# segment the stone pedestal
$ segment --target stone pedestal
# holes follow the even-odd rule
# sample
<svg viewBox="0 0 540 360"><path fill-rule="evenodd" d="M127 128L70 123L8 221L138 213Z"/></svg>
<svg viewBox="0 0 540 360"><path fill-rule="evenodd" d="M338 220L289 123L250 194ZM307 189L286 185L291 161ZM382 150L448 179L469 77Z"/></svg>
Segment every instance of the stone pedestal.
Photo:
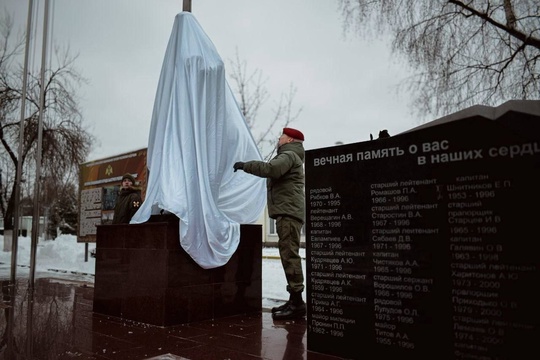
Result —
<svg viewBox="0 0 540 360"><path fill-rule="evenodd" d="M212 269L203 269L181 248L179 240L179 220L175 215L151 216L149 221L143 224L125 225L102 225L97 228L95 285L93 311L99 313L160 326L169 326L252 312L262 311L262 225L241 225L241 237L238 249L226 265Z"/></svg>

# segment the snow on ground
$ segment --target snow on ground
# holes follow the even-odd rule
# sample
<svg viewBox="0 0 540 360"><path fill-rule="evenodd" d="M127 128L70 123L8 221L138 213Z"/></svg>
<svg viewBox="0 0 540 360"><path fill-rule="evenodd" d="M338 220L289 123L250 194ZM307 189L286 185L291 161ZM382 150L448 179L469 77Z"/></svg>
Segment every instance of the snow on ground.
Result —
<svg viewBox="0 0 540 360"><path fill-rule="evenodd" d="M39 241L37 248L35 278L44 277L59 276L75 280L93 283L95 271L95 259L88 254L85 262L85 243L77 243L75 235L62 235L53 240ZM280 262L278 249L264 247L263 251L262 286L263 308L268 308L280 304L282 300L287 300L289 296L286 290L285 276ZM31 237L19 237L17 251L17 276L27 276L29 272L31 252ZM12 252L4 245L4 238L0 234L0 276L9 277L11 273L11 262ZM303 259L303 266L305 275L305 249L301 249L300 253ZM88 253L95 248L95 243L88 243Z"/></svg>

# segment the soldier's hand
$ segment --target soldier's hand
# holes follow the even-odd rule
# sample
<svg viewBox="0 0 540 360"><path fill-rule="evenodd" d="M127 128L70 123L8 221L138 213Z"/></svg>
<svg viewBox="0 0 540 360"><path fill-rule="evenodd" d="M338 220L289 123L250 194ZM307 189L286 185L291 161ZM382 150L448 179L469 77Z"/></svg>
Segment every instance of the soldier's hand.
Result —
<svg viewBox="0 0 540 360"><path fill-rule="evenodd" d="M241 170L243 170L244 164L246 163L242 162L236 162L233 167L234 168L234 172L235 172L240 169Z"/></svg>

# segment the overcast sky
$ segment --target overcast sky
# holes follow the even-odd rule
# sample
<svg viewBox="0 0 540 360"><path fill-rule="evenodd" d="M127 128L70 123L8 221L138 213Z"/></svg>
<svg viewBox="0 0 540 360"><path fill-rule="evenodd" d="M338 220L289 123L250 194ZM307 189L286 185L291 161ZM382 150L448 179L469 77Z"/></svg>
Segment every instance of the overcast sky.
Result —
<svg viewBox="0 0 540 360"><path fill-rule="evenodd" d="M407 94L396 92L396 85L408 74L404 65L392 57L387 43L379 39L372 40L362 39L349 32L345 34L337 0L192 0L192 12L217 49L228 71L237 51L250 70L260 69L265 76L270 97L266 109L257 120L261 124L270 122L270 110L292 83L297 89L294 106L303 109L298 119L290 126L300 129L306 137L305 145L306 150L332 146L337 142L350 143L369 140L370 132L376 137L380 129L388 129L392 136L420 124L410 113ZM175 15L182 11L182 0L51 0L52 19L51 28L54 43L63 46L69 45L72 53L79 53L75 66L89 82L80 88L81 106L88 129L99 140L87 160L94 160L146 147L155 95L167 43L170 37ZM0 0L2 7L15 16L20 31L25 29L28 0ZM33 57L32 63L40 65L41 49ZM43 5L46 0L34 0L34 4ZM36 18L44 17L41 9Z"/></svg>

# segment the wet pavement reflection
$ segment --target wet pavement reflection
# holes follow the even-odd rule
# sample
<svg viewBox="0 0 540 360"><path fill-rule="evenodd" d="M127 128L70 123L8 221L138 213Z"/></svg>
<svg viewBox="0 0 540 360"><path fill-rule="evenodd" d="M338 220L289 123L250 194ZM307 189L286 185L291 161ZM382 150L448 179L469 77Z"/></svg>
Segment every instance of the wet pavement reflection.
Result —
<svg viewBox="0 0 540 360"><path fill-rule="evenodd" d="M28 279L20 278L14 285L8 280L0 280L2 291L0 330L0 360L96 359L100 360L111 359L210 359L302 359L323 360L340 359L332 356L306 351L306 320L274 322L268 309L250 315L240 315L169 327L154 326L99 314L93 312L93 283L57 277L37 278L33 287L28 287Z"/></svg>

